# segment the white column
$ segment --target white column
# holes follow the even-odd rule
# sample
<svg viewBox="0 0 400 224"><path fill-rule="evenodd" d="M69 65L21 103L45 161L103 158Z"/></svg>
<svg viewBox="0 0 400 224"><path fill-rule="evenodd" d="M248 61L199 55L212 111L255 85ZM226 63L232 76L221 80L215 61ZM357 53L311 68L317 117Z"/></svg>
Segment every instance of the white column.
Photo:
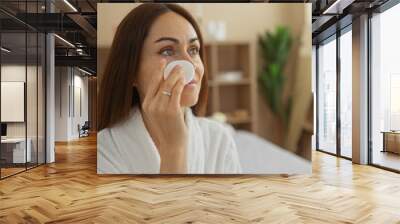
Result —
<svg viewBox="0 0 400 224"><path fill-rule="evenodd" d="M352 148L353 146L352 155L352 159L354 163L363 164L368 164L368 60L368 15L363 15L353 20L352 28L352 53L353 51L352 60L353 64L352 69L353 69L352 92L353 96L352 107Z"/></svg>
<svg viewBox="0 0 400 224"><path fill-rule="evenodd" d="M55 162L55 147L54 143L55 129L55 45L54 34L50 33L46 35L46 97L46 163L50 163ZM49 1L47 1L46 6L48 12L54 12L54 8L53 4Z"/></svg>
<svg viewBox="0 0 400 224"><path fill-rule="evenodd" d="M47 65L46 69L47 69L46 83L47 87L46 96L46 101L47 105L46 110L46 142L46 163L51 163L55 161L55 148L54 144L55 126L55 57L54 50L55 46L54 41L54 34L47 34L46 39L47 50L46 55Z"/></svg>

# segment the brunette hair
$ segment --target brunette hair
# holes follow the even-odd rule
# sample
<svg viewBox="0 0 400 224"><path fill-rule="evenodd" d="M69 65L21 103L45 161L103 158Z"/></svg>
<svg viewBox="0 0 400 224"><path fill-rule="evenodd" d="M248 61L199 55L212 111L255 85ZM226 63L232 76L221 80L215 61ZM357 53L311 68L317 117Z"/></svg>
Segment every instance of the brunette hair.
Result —
<svg viewBox="0 0 400 224"><path fill-rule="evenodd" d="M133 86L133 82L138 71L142 47L150 29L154 21L160 16L168 12L173 12L185 18L192 25L196 32L200 43L200 49L199 54L205 68L198 100L197 104L192 107L193 113L198 116L204 116L207 104L207 73L203 39L198 25L193 17L181 6L174 4L143 3L132 10L122 21L119 25L115 34L106 66L101 78L99 80L100 83L98 95L98 131L110 127L119 122L127 118L132 107L140 106L140 100L138 90Z"/></svg>

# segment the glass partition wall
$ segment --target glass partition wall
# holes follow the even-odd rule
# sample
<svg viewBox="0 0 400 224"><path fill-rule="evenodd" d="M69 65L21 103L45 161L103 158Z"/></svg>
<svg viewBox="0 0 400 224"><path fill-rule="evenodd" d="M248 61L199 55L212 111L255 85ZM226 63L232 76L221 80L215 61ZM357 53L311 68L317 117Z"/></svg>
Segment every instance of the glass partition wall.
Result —
<svg viewBox="0 0 400 224"><path fill-rule="evenodd" d="M1 151L1 178L26 170L26 157L30 158L30 151L25 150L29 145L27 145L26 118L25 96L26 92L26 33L22 32L6 33L2 31L1 38L1 45L2 49L1 56L1 104L1 122L2 132L0 149Z"/></svg>
<svg viewBox="0 0 400 224"><path fill-rule="evenodd" d="M331 153L336 154L336 131L336 80L337 76L336 71L336 38L335 35L319 45L318 50L318 98L318 104L319 108L318 113L318 150L325 151Z"/></svg>
<svg viewBox="0 0 400 224"><path fill-rule="evenodd" d="M352 157L352 99L352 42L351 25L350 25L323 41L317 45L316 56L316 62L317 72L316 76L317 94L317 119L316 117L317 133L316 144L317 150L349 159Z"/></svg>
<svg viewBox="0 0 400 224"><path fill-rule="evenodd" d="M0 153L0 179L4 178L37 166L41 164L45 163L45 74L45 34L24 23L19 21L3 11L0 11L0 45L1 49L0 64L1 68L0 78L1 84L0 88L1 92L0 103L1 136ZM39 10L39 1L31 2L27 5L26 1L21 1L17 4L27 12L36 12L33 10Z"/></svg>

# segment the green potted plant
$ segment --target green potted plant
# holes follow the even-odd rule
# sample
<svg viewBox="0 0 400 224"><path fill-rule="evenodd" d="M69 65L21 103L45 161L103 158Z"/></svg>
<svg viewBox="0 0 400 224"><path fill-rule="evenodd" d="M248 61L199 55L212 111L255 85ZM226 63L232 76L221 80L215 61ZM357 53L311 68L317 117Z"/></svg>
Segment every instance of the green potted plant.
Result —
<svg viewBox="0 0 400 224"><path fill-rule="evenodd" d="M273 113L281 119L284 124L285 128L287 128L291 105L291 96L285 103L283 97L283 93L285 82L285 76L283 72L288 56L292 46L292 36L289 28L282 26L278 26L274 32L266 31L265 34L259 37L259 45L263 62L263 66L260 72L258 81L265 96L268 105Z"/></svg>

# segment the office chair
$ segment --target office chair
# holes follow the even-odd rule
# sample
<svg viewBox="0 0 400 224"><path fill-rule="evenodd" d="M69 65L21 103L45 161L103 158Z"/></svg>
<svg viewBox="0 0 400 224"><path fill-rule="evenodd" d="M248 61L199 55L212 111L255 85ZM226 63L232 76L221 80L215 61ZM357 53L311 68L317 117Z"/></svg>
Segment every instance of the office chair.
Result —
<svg viewBox="0 0 400 224"><path fill-rule="evenodd" d="M79 133L79 138L82 137L87 137L89 135L90 125L89 121L85 121L85 122L80 128L80 125L78 125Z"/></svg>

